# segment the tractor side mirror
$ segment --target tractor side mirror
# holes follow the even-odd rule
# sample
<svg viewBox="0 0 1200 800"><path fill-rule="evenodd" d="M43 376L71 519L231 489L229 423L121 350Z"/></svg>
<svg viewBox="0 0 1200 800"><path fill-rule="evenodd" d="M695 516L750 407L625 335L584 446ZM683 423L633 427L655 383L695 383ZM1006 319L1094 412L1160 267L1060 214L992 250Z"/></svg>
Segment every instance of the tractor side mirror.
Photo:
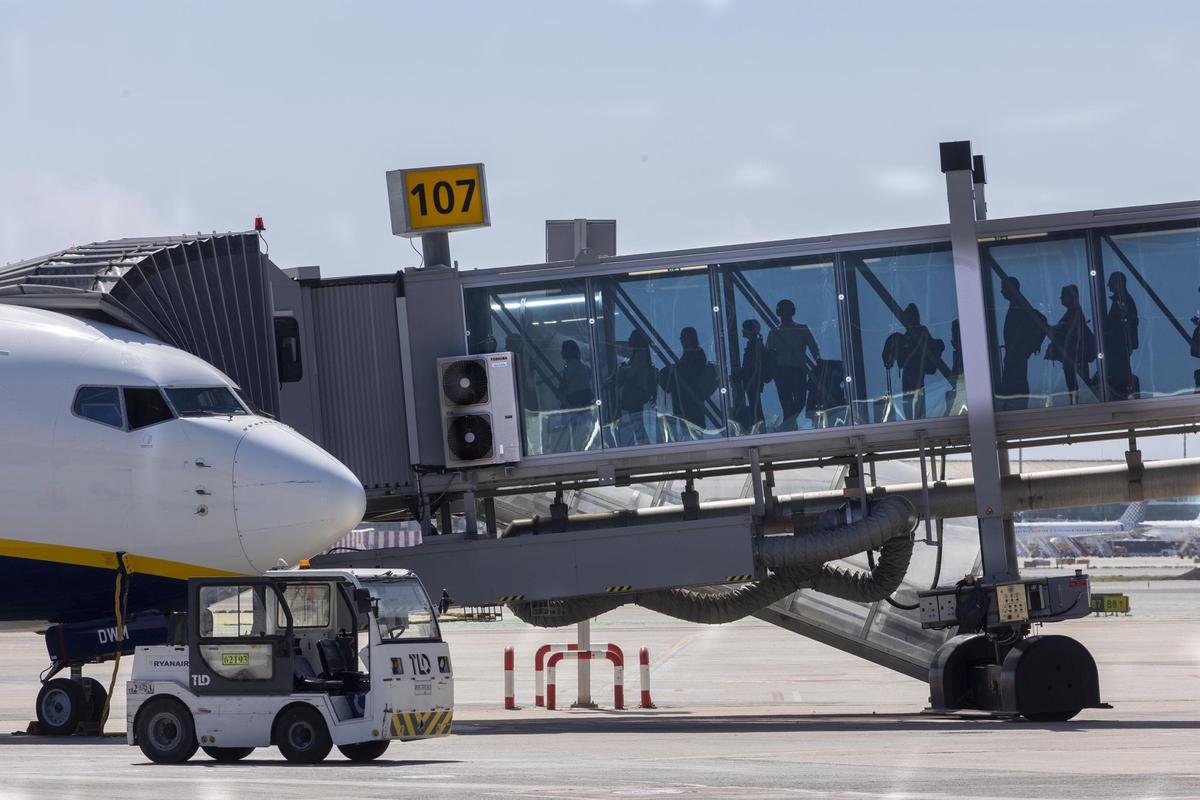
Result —
<svg viewBox="0 0 1200 800"><path fill-rule="evenodd" d="M354 591L354 597L358 613L363 614L370 614L373 610L373 602L369 590L362 588L356 588Z"/></svg>

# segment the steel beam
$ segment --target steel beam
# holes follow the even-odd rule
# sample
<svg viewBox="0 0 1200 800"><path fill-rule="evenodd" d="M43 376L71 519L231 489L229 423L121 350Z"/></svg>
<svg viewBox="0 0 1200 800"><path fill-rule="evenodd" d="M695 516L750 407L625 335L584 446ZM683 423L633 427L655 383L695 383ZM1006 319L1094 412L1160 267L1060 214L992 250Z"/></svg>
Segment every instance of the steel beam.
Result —
<svg viewBox="0 0 1200 800"><path fill-rule="evenodd" d="M1004 511L1001 487L1002 468L997 443L995 414L987 328L984 286L985 275L981 266L976 225L973 166L969 141L941 143L942 170L946 180L957 304L964 365L973 476L985 579L992 583L1018 580L1015 537L1004 525Z"/></svg>

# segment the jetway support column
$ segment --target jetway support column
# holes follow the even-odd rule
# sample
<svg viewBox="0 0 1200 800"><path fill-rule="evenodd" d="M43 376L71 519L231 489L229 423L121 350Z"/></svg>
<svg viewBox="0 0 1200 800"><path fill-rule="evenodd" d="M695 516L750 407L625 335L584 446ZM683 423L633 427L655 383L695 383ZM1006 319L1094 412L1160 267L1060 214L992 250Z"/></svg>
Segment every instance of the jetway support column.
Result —
<svg viewBox="0 0 1200 800"><path fill-rule="evenodd" d="M995 416L987 330L984 282L976 229L977 214L974 167L969 140L940 144L941 165L946 181L956 293L963 356L975 497L985 580L991 584L1019 580L1013 527L1005 526L1001 485L1002 467L997 446Z"/></svg>

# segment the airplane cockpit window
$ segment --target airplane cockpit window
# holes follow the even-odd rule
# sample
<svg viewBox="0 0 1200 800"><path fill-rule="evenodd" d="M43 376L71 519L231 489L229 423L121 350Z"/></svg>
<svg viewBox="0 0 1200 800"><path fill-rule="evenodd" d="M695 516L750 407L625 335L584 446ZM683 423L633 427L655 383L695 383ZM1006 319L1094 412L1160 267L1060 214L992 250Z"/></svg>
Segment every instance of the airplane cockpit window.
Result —
<svg viewBox="0 0 1200 800"><path fill-rule="evenodd" d="M135 430L173 419L174 416L159 390L155 388L135 388L125 387L123 391L130 430Z"/></svg>
<svg viewBox="0 0 1200 800"><path fill-rule="evenodd" d="M218 387L170 388L165 390L168 398L178 414L182 417L215 416L233 416L248 415L249 413L227 386Z"/></svg>
<svg viewBox="0 0 1200 800"><path fill-rule="evenodd" d="M118 389L114 387L91 387L85 386L78 390L73 403L73 410L75 415L117 428L124 428L124 418Z"/></svg>

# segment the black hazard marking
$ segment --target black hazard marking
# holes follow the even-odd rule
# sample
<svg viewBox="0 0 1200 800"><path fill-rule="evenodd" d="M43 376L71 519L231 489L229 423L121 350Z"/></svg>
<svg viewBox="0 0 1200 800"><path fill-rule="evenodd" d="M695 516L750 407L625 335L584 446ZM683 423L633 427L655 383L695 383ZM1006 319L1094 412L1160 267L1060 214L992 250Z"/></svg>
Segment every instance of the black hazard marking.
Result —
<svg viewBox="0 0 1200 800"><path fill-rule="evenodd" d="M514 595L502 595L498 598L498 602L503 603L521 602L524 599L525 595L521 594L516 594Z"/></svg>
<svg viewBox="0 0 1200 800"><path fill-rule="evenodd" d="M616 585L614 586L609 586L605 588L605 593L623 593L631 591L631 585Z"/></svg>
<svg viewBox="0 0 1200 800"><path fill-rule="evenodd" d="M726 583L744 583L753 581L753 575L745 574L739 574L737 575L731 575L726 577Z"/></svg>

